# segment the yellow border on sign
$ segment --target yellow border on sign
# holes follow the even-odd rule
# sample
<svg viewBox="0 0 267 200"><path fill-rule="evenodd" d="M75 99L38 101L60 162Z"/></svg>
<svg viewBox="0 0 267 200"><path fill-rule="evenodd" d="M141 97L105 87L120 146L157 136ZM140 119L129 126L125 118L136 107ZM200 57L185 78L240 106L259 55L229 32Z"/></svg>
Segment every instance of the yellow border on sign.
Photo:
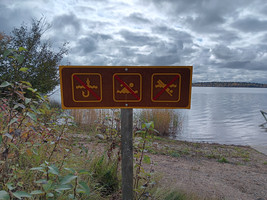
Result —
<svg viewBox="0 0 267 200"><path fill-rule="evenodd" d="M151 80L151 101L154 102L178 102L180 101L181 91L181 75L178 73L154 73L153 75L152 73ZM179 77L179 90L178 99L176 100L153 100L154 96L153 98L154 86L153 87L154 82L153 77L157 75L178 75Z"/></svg>
<svg viewBox="0 0 267 200"><path fill-rule="evenodd" d="M146 108L155 109L190 109L191 101L192 86L192 82L193 66L86 66L74 65L72 66L59 66L60 80L61 100L62 109L106 109L117 108L126 109L130 108L143 109L148 109ZM156 107L133 106L129 105L124 107L120 106L108 107L99 106L91 107L77 107L65 106L64 101L63 89L62 70L65 68L71 69L76 68L129 68L127 69L134 68L186 68L190 70L189 97L189 102L187 106L179 107L160 107L154 106Z"/></svg>
<svg viewBox="0 0 267 200"><path fill-rule="evenodd" d="M113 74L113 99L116 102L140 102L142 99L142 77L140 73L117 73ZM114 77L117 75L138 75L140 78L140 87L139 92L140 90L140 95L139 100L118 100L114 97L116 97L115 94L115 81Z"/></svg>
<svg viewBox="0 0 267 200"><path fill-rule="evenodd" d="M72 98L74 102L101 102L102 100L102 78L101 74L97 73L73 73L71 77L72 83ZM87 101L76 100L74 94L74 81L73 79L74 75L98 75L100 79L100 83L99 87L100 91L100 100L85 100Z"/></svg>

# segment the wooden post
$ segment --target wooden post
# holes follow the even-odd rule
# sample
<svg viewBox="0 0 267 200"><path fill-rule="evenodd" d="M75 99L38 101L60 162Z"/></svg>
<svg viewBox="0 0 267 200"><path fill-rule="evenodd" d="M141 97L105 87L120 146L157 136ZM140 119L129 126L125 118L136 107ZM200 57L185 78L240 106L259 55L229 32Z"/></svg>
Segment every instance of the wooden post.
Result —
<svg viewBox="0 0 267 200"><path fill-rule="evenodd" d="M133 109L121 109L121 145L122 165L121 164L122 171L122 196L123 200L133 200L133 131Z"/></svg>

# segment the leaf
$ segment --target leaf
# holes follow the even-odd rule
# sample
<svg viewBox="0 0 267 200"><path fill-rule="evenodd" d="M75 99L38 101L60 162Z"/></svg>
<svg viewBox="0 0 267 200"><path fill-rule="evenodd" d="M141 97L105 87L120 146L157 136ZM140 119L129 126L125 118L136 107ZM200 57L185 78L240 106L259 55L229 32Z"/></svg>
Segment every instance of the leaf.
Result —
<svg viewBox="0 0 267 200"><path fill-rule="evenodd" d="M12 84L6 81L4 81L0 86L0 88L6 87L11 85Z"/></svg>
<svg viewBox="0 0 267 200"><path fill-rule="evenodd" d="M145 155L144 156L144 163L149 164L151 163L151 160L149 156Z"/></svg>
<svg viewBox="0 0 267 200"><path fill-rule="evenodd" d="M59 169L54 165L50 165L52 166L48 166L49 170L48 172L56 175L59 175Z"/></svg>
<svg viewBox="0 0 267 200"><path fill-rule="evenodd" d="M46 172L45 171L43 167L33 167L35 168L31 168L30 170L34 170L42 172Z"/></svg>
<svg viewBox="0 0 267 200"><path fill-rule="evenodd" d="M29 116L33 121L37 121L37 118L35 114L33 113L27 112L27 116Z"/></svg>
<svg viewBox="0 0 267 200"><path fill-rule="evenodd" d="M12 135L8 134L10 133L6 133L3 135L9 138L9 139L13 139Z"/></svg>
<svg viewBox="0 0 267 200"><path fill-rule="evenodd" d="M9 193L3 190L1 190L0 193L0 199L3 200L9 200L10 198L9 194L7 194Z"/></svg>
<svg viewBox="0 0 267 200"><path fill-rule="evenodd" d="M65 168L63 169L73 172L71 173L75 173L75 170L71 168Z"/></svg>
<svg viewBox="0 0 267 200"><path fill-rule="evenodd" d="M27 104L31 102L31 99L29 98L25 98L25 103Z"/></svg>
<svg viewBox="0 0 267 200"><path fill-rule="evenodd" d="M18 191L13 193L12 194L19 199L22 199L23 197L30 198L32 197L32 195L26 192L22 191Z"/></svg>
<svg viewBox="0 0 267 200"><path fill-rule="evenodd" d="M18 70L22 72L27 72L29 68L23 67Z"/></svg>
<svg viewBox="0 0 267 200"><path fill-rule="evenodd" d="M17 187L15 187L11 186L14 184L10 183L8 183L6 184L9 190L11 191Z"/></svg>
<svg viewBox="0 0 267 200"><path fill-rule="evenodd" d="M28 50L23 47L19 47L19 52L23 51L27 51Z"/></svg>
<svg viewBox="0 0 267 200"><path fill-rule="evenodd" d="M47 184L48 183L46 179L40 179L36 181L35 182L35 183L40 184Z"/></svg>
<svg viewBox="0 0 267 200"><path fill-rule="evenodd" d="M8 49L4 51L3 57L6 58L8 56L12 53L13 53L14 49Z"/></svg>
<svg viewBox="0 0 267 200"><path fill-rule="evenodd" d="M19 65L23 63L24 59L24 56L22 55L18 55L16 56L16 60L17 60Z"/></svg>
<svg viewBox="0 0 267 200"><path fill-rule="evenodd" d="M46 192L47 192L54 188L53 182L50 180L49 181L48 180L46 184L43 184L43 188L45 191Z"/></svg>
<svg viewBox="0 0 267 200"><path fill-rule="evenodd" d="M9 126L14 123L17 122L18 118L14 118L12 119L11 119L8 125Z"/></svg>
<svg viewBox="0 0 267 200"><path fill-rule="evenodd" d="M86 183L82 181L79 181L79 187L80 185L82 192L83 190L85 194L90 195L90 189Z"/></svg>
<svg viewBox="0 0 267 200"><path fill-rule="evenodd" d="M136 131L137 134L144 134L146 132L144 131Z"/></svg>
<svg viewBox="0 0 267 200"><path fill-rule="evenodd" d="M144 124L147 129L150 129L151 127L154 128L154 122L150 121L152 122L144 123Z"/></svg>
<svg viewBox="0 0 267 200"><path fill-rule="evenodd" d="M31 195L35 195L44 194L44 192L40 190L35 190L30 193Z"/></svg>
<svg viewBox="0 0 267 200"><path fill-rule="evenodd" d="M0 135L0 146L2 142L2 135Z"/></svg>
<svg viewBox="0 0 267 200"><path fill-rule="evenodd" d="M38 90L31 88L25 88L28 90L34 93Z"/></svg>
<svg viewBox="0 0 267 200"><path fill-rule="evenodd" d="M50 197L54 197L54 194L52 193L48 193L47 196Z"/></svg>
<svg viewBox="0 0 267 200"><path fill-rule="evenodd" d="M90 172L86 170L81 170L77 173L82 174L88 174L86 175L90 174Z"/></svg>
<svg viewBox="0 0 267 200"><path fill-rule="evenodd" d="M32 87L31 83L26 81L21 81L21 83L23 83L31 87Z"/></svg>
<svg viewBox="0 0 267 200"><path fill-rule="evenodd" d="M19 103L15 105L14 108L15 109L19 107L22 107L20 108L25 109L25 106L23 104Z"/></svg>
<svg viewBox="0 0 267 200"><path fill-rule="evenodd" d="M76 178L77 178L77 176L70 174L66 176L61 180L61 185L63 185L69 183Z"/></svg>
<svg viewBox="0 0 267 200"><path fill-rule="evenodd" d="M72 186L70 185L61 185L54 190L58 192L68 190L72 189Z"/></svg>

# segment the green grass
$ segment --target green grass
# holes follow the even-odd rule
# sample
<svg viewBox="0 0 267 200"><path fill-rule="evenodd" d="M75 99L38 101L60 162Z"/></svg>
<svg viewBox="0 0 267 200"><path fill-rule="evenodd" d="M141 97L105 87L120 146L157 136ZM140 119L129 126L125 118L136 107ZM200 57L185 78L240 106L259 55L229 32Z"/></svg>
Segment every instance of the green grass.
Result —
<svg viewBox="0 0 267 200"><path fill-rule="evenodd" d="M223 163L229 163L229 162L225 157L221 157L218 161L218 162Z"/></svg>

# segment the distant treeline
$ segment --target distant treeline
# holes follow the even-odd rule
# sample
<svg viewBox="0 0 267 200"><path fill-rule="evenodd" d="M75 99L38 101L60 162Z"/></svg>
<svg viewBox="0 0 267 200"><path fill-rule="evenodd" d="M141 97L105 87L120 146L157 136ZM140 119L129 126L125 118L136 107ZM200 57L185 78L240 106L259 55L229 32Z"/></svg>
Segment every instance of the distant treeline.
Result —
<svg viewBox="0 0 267 200"><path fill-rule="evenodd" d="M246 82L196 82L198 83L193 83L192 86L199 87L245 87L262 88L267 88L267 84L254 83Z"/></svg>

